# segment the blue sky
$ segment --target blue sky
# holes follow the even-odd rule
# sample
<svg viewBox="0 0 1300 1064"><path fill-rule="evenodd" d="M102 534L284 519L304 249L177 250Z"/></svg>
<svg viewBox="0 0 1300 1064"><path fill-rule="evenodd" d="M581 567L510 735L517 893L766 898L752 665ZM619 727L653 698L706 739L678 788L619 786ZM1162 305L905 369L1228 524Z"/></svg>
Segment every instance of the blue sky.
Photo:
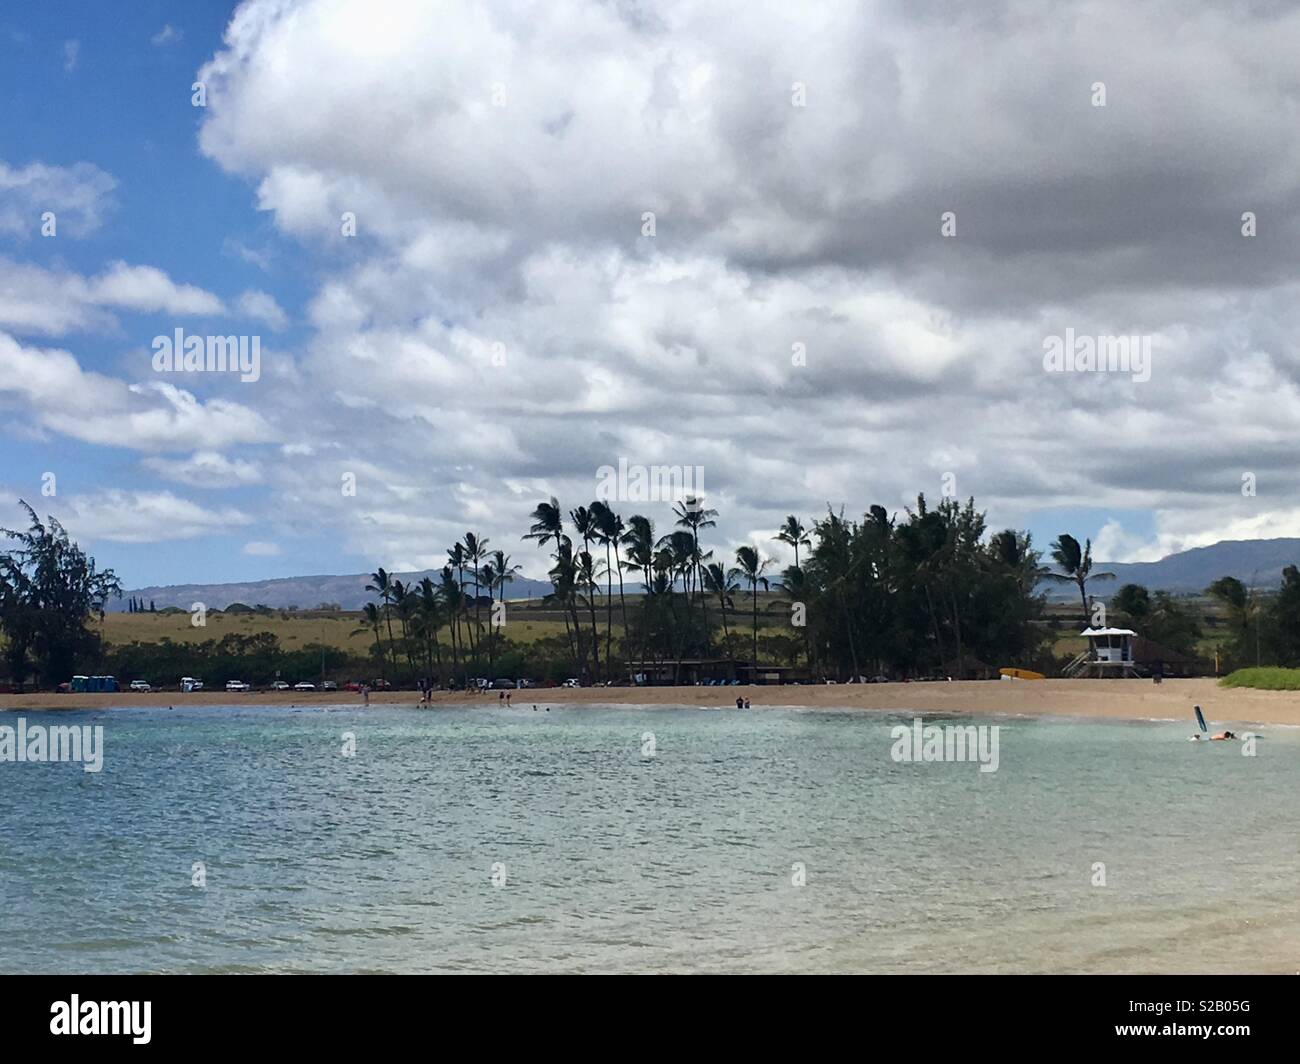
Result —
<svg viewBox="0 0 1300 1064"><path fill-rule="evenodd" d="M68 269L91 276L116 260L156 267L175 279L222 295L269 287L292 320L309 284L284 256L275 227L256 209L248 182L228 175L198 152L196 138L201 112L191 104L191 85L200 66L216 50L235 4L226 2L98 4L28 2L7 3L0 18L0 91L7 102L5 122L0 127L0 158L16 169L35 162L64 167L90 161L115 180L102 226L77 239L39 238L40 217L32 217L32 236L0 242L0 253L54 270ZM329 535L297 537L294 561L239 553L248 536L206 536L169 542L164 529L156 540L141 544L108 540L94 543L98 557L132 585L225 579L255 579L292 573L335 571L343 561ZM81 494L108 484L126 491L156 488L157 477L140 468L136 454L51 433L35 440L4 434L4 483L43 513L58 509L39 497L42 472L56 472L58 493ZM137 378L151 337L180 327L207 330L204 319L172 314L121 314L118 328L104 334L91 330L76 336L76 353L84 367ZM225 492L236 506L266 492L255 486ZM303 330L291 325L276 338L288 347L301 339ZM269 257L270 271L246 260L241 251Z"/></svg>
<svg viewBox="0 0 1300 1064"><path fill-rule="evenodd" d="M19 497L56 516L129 586L432 567L467 529L510 551L529 577L545 573L545 556L519 539L537 502L555 494L568 509L592 500L604 465L703 467L720 555L747 541L788 562L769 537L785 515L902 507L950 482L988 511L990 528L1029 528L1041 548L1067 529L1109 561L1147 560L1221 539L1300 535L1292 438L1300 410L1296 250L1300 245L1300 190L1289 104L1300 89L1291 51L1300 15L1263 9L1230 16L1208 6L1171 44L1165 8L1101 2L1064 26L1051 4L998 4L999 16L933 19L906 6L832 0L809 11L767 0L740 5L664 0L655 19L595 1L498 5L359 0L95 4L18 2L0 12L0 525L16 522ZM1154 343L1150 376L1046 372L1044 342L1065 332L1146 336ZM151 343L179 328L195 335L258 337L261 377L155 371ZM618 507L671 525L671 501ZM1258 234L1242 239L1245 207L1259 214ZM960 218L952 240L938 230L947 210ZM57 236L40 235L44 210L57 214ZM191 106L198 78L209 105ZM1090 87L1111 86L1104 110Z"/></svg>

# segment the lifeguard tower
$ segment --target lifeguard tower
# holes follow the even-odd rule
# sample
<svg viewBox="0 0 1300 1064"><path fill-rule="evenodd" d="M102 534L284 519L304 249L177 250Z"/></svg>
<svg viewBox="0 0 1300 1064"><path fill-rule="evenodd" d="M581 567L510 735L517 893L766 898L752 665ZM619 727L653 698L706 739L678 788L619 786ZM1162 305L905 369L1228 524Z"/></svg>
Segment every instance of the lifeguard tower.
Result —
<svg viewBox="0 0 1300 1064"><path fill-rule="evenodd" d="M1133 641L1137 633L1129 629L1089 627L1080 634L1088 640L1088 649L1080 653L1063 672L1071 677L1139 677L1141 674L1134 660Z"/></svg>

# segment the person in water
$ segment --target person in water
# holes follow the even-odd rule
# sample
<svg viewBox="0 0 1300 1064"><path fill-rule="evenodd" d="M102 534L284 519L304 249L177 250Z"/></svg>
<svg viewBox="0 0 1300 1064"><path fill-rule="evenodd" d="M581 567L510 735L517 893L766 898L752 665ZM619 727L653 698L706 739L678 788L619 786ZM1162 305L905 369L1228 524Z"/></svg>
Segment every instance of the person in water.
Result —
<svg viewBox="0 0 1300 1064"><path fill-rule="evenodd" d="M1235 739L1236 738L1235 734L1230 731L1225 730L1225 731L1211 737L1211 741L1219 741Z"/></svg>

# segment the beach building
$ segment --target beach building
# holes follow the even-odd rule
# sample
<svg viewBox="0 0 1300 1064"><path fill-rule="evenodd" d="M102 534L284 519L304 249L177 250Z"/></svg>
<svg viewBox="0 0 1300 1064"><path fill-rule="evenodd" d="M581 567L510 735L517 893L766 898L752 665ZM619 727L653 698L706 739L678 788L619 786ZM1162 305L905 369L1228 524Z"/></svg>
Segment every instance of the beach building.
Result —
<svg viewBox="0 0 1300 1064"><path fill-rule="evenodd" d="M1135 677L1140 675L1133 658L1133 641L1138 633L1129 629L1088 627L1080 634L1088 640L1088 648L1071 661L1062 672L1070 677Z"/></svg>
<svg viewBox="0 0 1300 1064"><path fill-rule="evenodd" d="M1134 630L1115 628L1087 628L1080 634L1089 640L1088 649L1082 652L1061 671L1065 677L1087 678L1206 675L1209 670L1207 663L1199 658L1170 648L1140 636Z"/></svg>

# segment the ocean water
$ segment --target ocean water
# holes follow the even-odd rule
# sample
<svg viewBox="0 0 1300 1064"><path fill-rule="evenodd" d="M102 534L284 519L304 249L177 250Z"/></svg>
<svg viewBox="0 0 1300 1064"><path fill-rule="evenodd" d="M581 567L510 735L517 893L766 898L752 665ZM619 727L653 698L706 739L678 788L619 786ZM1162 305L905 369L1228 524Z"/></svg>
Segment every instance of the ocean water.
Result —
<svg viewBox="0 0 1300 1064"><path fill-rule="evenodd" d="M25 713L28 724L103 725L104 769L95 775L74 764L0 764L0 972L1292 972L1300 967L1300 729L1265 728L1254 758L1231 743L1189 744L1190 723L968 718L947 722L999 726L999 769L983 774L976 763L895 763L890 729L912 715L766 708L748 711L663 707L554 707L548 712L516 707L246 707ZM192 885L195 861L206 866L206 887ZM345 732L356 734L356 756L344 757Z"/></svg>

